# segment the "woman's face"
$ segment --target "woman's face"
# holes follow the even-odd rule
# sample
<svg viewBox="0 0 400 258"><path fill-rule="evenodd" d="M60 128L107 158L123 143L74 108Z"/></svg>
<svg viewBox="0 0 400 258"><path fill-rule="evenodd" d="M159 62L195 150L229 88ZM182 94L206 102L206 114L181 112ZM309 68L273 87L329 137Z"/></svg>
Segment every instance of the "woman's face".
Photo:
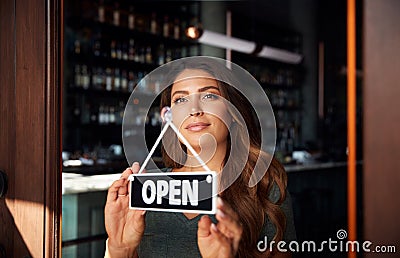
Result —
<svg viewBox="0 0 400 258"><path fill-rule="evenodd" d="M174 123L193 148L198 149L208 148L216 143L217 145L211 147L221 147L226 148L228 133L228 129L231 123L231 119L227 109L227 101L221 96L221 92L216 80L208 73L201 70L187 69L178 75L172 87L171 94L171 107Z"/></svg>

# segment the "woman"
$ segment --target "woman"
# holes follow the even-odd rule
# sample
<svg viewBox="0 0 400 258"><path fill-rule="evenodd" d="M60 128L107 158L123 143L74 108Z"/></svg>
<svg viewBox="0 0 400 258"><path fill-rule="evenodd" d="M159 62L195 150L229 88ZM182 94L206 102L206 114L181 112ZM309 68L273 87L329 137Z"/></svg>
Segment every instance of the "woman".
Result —
<svg viewBox="0 0 400 258"><path fill-rule="evenodd" d="M277 242L281 240L290 241L295 239L295 233L290 198L286 190L286 175L283 167L260 148L260 130L249 102L239 91L225 82L232 82L233 72L213 62L186 62L182 61L171 67L172 84L163 91L161 98L161 107L170 106L172 111L174 123L211 170L218 172L220 192L217 203L217 212L215 216L175 213L132 210L128 209L128 176L133 173L137 173L140 168L138 162L123 172L121 178L113 183L109 189L105 211L105 224L108 235L106 257L269 257L291 257L290 253L280 253L276 250L260 252L256 245L266 237ZM168 131L163 142L163 160L167 171L177 172L202 170L197 161L172 132ZM257 163L259 168L263 169L264 175L254 187L248 186Z"/></svg>

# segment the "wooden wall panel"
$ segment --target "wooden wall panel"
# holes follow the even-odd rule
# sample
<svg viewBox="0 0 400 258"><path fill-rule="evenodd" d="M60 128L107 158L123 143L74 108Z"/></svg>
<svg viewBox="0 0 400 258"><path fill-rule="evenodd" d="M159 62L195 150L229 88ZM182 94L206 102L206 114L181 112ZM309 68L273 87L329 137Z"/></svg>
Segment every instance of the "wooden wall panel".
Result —
<svg viewBox="0 0 400 258"><path fill-rule="evenodd" d="M45 111L45 65L45 44L46 40L45 27L46 9L42 0L32 0L28 1L16 0L16 84L15 88L16 100L15 114L16 118L16 146L15 181L15 201L19 208L13 214L17 228L24 239L30 239L26 243L33 257L43 257L43 237L37 237L44 235L43 227L32 227L32 225L43 225L44 199L44 192L35 189L44 189L44 175ZM27 254L19 251L19 242L15 241L15 257L22 257Z"/></svg>
<svg viewBox="0 0 400 258"><path fill-rule="evenodd" d="M9 184L12 185L14 181L14 176L15 166L13 157L15 154L16 143L15 145L15 133L13 128L15 128L15 118L14 114L15 102L15 93L14 89L15 81L15 65L14 67L15 48L14 41L15 35L14 31L15 23L14 25L15 17L14 0L4 0L0 2L0 90L0 167L8 176ZM9 237L9 231L13 226L9 225L12 220L12 216L9 210L13 208L13 199L7 199L2 198L0 201L0 226L0 244L4 246L7 255L12 251L13 239ZM15 189L9 186L8 193L9 196L13 196Z"/></svg>
<svg viewBox="0 0 400 258"><path fill-rule="evenodd" d="M398 199L400 186L400 85L399 81L400 69L400 18L399 14L400 6L400 0L364 0L364 88L364 172L364 238L371 241L375 244L388 245L397 245L397 254L387 255L383 257L398 257L400 249L399 241L400 237L399 225L400 207ZM377 256L371 252L371 256Z"/></svg>

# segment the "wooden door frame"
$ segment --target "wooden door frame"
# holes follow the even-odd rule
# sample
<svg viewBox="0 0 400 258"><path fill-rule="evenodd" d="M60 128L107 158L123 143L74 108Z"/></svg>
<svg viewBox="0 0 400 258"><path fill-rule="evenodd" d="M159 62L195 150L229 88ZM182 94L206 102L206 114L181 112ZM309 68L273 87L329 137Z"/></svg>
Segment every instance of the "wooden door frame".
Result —
<svg viewBox="0 0 400 258"><path fill-rule="evenodd" d="M4 247L7 257L61 257L61 175L62 170L61 157L61 130L62 112L61 108L62 80L62 68L63 0L1 0L0 5L0 72L0 169L4 170L9 180L8 192L5 197L0 199L0 242Z"/></svg>
<svg viewBox="0 0 400 258"><path fill-rule="evenodd" d="M400 37L398 24L400 20L398 13L400 2L396 0L382 0L378 1L364 0L363 5L363 65L364 69L363 100L364 105L363 114L364 119L363 124L363 155L364 159L363 182L363 218L364 222L363 233L364 239L373 242L372 248L377 244L396 247L397 253L385 253L383 257L399 257L400 239L399 225L400 209L397 199L400 193L399 187L400 177L399 173L400 163L399 155L400 151L400 114L398 110L398 104L400 96L399 78L400 56L399 48ZM364 257L376 257L377 253L367 253Z"/></svg>

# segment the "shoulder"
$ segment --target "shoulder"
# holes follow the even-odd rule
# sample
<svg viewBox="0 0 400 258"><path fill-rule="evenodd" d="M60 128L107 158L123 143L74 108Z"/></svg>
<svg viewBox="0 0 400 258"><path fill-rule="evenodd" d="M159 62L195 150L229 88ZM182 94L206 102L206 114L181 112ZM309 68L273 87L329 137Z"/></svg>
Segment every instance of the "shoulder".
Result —
<svg viewBox="0 0 400 258"><path fill-rule="evenodd" d="M274 182L269 191L267 194L268 194L268 198L271 202L276 203L277 203L281 196L281 193L279 188L277 184Z"/></svg>

